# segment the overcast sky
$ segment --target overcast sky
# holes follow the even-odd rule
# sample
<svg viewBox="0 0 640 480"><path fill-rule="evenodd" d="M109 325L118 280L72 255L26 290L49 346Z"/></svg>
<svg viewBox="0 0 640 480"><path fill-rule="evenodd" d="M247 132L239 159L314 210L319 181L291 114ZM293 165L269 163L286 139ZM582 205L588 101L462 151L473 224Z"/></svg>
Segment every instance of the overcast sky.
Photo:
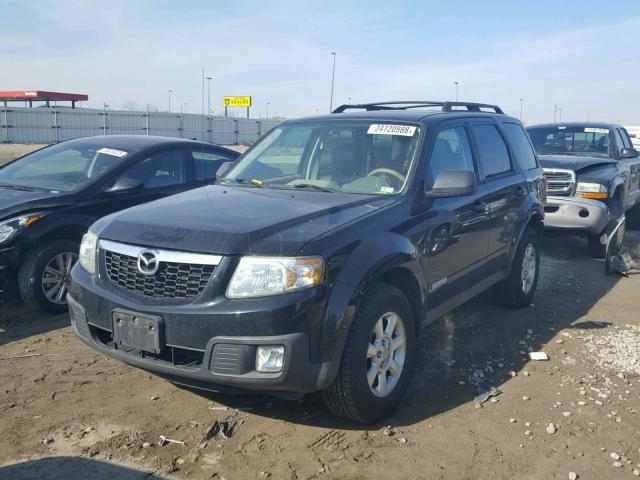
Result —
<svg viewBox="0 0 640 480"><path fill-rule="evenodd" d="M101 107L104 101L116 109L133 100L140 109L149 103L167 109L168 89L172 89L172 111L186 102L189 113L201 112L201 68L212 77L212 109L220 111L221 95L253 95L252 117L265 116L268 101L271 115L295 117L329 111L331 84L332 51L337 51L334 103L359 102L405 99L454 99L456 80L460 85L460 99L500 104L510 114L518 116L522 97L526 123L553 120L554 103L563 108L563 120L608 120L640 125L640 0L547 0L367 1L299 0L241 1L111 0L107 2L76 0L44 1L0 0L0 90L37 89L89 94L86 106Z"/></svg>

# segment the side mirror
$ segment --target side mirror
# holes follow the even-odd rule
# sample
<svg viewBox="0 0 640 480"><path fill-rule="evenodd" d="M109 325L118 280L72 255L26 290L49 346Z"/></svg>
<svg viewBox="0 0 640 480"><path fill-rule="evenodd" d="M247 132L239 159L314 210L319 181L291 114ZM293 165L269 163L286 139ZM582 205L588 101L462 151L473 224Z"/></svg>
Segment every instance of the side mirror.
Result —
<svg viewBox="0 0 640 480"><path fill-rule="evenodd" d="M114 185L105 189L106 192L111 193L123 194L124 193L132 193L143 189L144 184L140 181L135 179L127 178L119 178L114 184Z"/></svg>
<svg viewBox="0 0 640 480"><path fill-rule="evenodd" d="M634 158L638 157L639 154L637 150L633 148L624 148L620 150L620 155L622 159Z"/></svg>
<svg viewBox="0 0 640 480"><path fill-rule="evenodd" d="M229 161L221 164L216 173L216 179L220 178L232 168L235 164L235 162Z"/></svg>
<svg viewBox="0 0 640 480"><path fill-rule="evenodd" d="M468 196L475 193L477 188L475 173L470 171L446 170L439 174L435 181L431 191L426 192L427 197L434 198Z"/></svg>

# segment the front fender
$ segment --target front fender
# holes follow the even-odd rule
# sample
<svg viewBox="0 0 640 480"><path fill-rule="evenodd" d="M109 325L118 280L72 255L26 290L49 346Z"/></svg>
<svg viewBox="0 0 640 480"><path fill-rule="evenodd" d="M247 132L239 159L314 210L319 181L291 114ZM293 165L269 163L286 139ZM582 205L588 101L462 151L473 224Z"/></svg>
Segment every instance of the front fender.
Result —
<svg viewBox="0 0 640 480"><path fill-rule="evenodd" d="M355 313L368 287L378 280L381 276L393 269L398 268L406 269L413 276L420 286L421 297L420 311L424 302L424 290L421 280L421 270L416 248L407 237L394 233L387 232L362 241L350 254L341 268L329 298L321 333L320 350L322 356L330 356L324 361L339 361Z"/></svg>

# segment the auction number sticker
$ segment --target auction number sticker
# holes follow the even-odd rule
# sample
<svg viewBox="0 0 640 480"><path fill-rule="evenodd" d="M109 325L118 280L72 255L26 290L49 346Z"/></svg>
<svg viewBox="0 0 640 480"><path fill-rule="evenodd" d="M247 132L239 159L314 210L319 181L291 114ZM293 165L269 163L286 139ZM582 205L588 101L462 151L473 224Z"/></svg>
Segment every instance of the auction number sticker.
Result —
<svg viewBox="0 0 640 480"><path fill-rule="evenodd" d="M402 125L386 124L371 124L367 132L368 134L375 135L395 135L406 136L410 137L414 135L417 127L415 126Z"/></svg>
<svg viewBox="0 0 640 480"><path fill-rule="evenodd" d="M608 134L608 129L604 128L599 128L587 127L583 129L585 133L599 133Z"/></svg>
<svg viewBox="0 0 640 480"><path fill-rule="evenodd" d="M99 153L114 156L121 158L122 158L128 155L128 153L123 151L118 150L109 148L102 148L96 151Z"/></svg>

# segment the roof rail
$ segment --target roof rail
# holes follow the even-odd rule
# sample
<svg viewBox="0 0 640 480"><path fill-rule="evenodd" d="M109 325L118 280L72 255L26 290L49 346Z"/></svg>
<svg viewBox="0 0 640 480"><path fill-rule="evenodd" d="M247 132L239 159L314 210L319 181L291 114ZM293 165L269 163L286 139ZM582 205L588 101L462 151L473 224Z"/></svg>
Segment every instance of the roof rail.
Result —
<svg viewBox="0 0 640 480"><path fill-rule="evenodd" d="M498 114L505 114L499 106L490 104L465 102L437 101L392 101L390 102L381 102L347 105L349 104L342 105L336 108L332 113L341 113L351 109L357 109L369 111L390 110L404 110L416 108L433 107L441 107L441 112L449 112L463 110L453 107L462 107L471 112L481 112L483 108L487 109L491 109Z"/></svg>

